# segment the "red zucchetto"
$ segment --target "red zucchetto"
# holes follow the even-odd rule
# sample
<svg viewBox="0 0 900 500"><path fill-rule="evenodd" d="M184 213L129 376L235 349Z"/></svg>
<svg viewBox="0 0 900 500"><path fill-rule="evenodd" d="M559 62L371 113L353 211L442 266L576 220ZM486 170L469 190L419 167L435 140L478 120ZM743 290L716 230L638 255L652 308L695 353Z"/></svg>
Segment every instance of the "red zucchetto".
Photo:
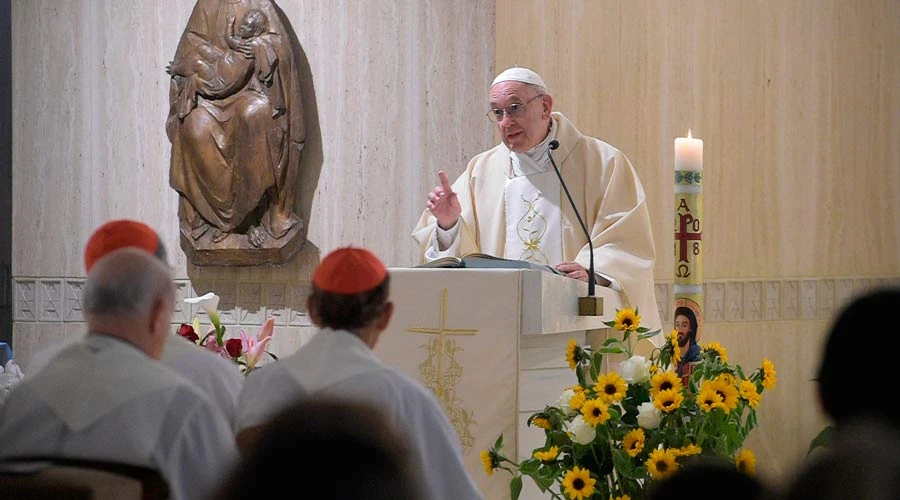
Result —
<svg viewBox="0 0 900 500"><path fill-rule="evenodd" d="M145 250L165 261L165 252L159 237L157 233L147 225L137 221L125 219L120 219L108 222L99 227L90 237L85 247L85 268L88 273L95 263L102 257L115 250L128 247L133 247Z"/></svg>
<svg viewBox="0 0 900 500"><path fill-rule="evenodd" d="M383 263L371 252L363 248L351 247L345 247L333 251L324 258L314 272L312 281L315 286L324 292L347 295L357 294L374 289L384 281L387 275L387 270Z"/></svg>

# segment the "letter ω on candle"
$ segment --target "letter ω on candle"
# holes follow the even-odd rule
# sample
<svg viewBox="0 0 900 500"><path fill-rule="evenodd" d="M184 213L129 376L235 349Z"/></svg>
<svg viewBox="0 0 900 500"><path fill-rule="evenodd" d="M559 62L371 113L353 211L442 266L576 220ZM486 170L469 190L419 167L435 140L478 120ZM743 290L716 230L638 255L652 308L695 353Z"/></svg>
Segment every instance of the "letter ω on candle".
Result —
<svg viewBox="0 0 900 500"><path fill-rule="evenodd" d="M701 171L703 162L703 141L696 138L692 138L690 128L687 137L676 138L674 143L675 157L675 170L692 171Z"/></svg>

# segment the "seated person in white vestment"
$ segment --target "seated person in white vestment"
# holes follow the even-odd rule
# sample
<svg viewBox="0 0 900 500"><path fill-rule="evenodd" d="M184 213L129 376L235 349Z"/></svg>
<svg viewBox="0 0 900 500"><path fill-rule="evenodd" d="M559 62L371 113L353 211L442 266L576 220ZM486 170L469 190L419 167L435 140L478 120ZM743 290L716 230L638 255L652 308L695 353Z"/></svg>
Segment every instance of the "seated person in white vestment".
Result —
<svg viewBox="0 0 900 500"><path fill-rule="evenodd" d="M67 346L41 371L17 384L0 410L0 459L43 458L60 458L123 463L157 470L166 481L172 498L176 500L193 500L207 496L234 465L238 456L231 427L222 413L197 387L158 361L170 334L175 290L168 268L144 250L125 248L113 252L99 260L89 273L83 295L83 308L89 332L83 340Z"/></svg>
<svg viewBox="0 0 900 500"><path fill-rule="evenodd" d="M309 316L320 331L295 353L258 369L247 377L239 400L238 441L242 453L251 449L258 433L258 427L279 411L300 398L340 398L370 404L382 411L388 420L408 441L412 458L424 474L422 498L434 500L462 500L483 498L464 466L460 440L435 396L421 384L381 362L372 350L391 319L394 304L388 300L390 277L383 263L367 249L349 247L336 250L324 258L312 275L312 291L307 303Z"/></svg>
<svg viewBox="0 0 900 500"><path fill-rule="evenodd" d="M231 424L235 425L237 400L244 380L237 365L217 355L195 345L178 335L174 333L168 337L161 361L173 370L193 383L207 394L210 400L222 410ZM130 247L144 250L156 256L163 264L167 264L167 251L157 232L142 222L128 219L116 219L103 224L92 233L85 247L85 269L88 274L96 261L114 250ZM39 352L31 362L29 374L33 374L48 364L66 345L55 345Z"/></svg>
<svg viewBox="0 0 900 500"><path fill-rule="evenodd" d="M462 256L472 253L484 253L500 257L550 265L576 279L587 281L591 249L549 159L551 141L558 141L558 148L551 153L591 236L597 285L612 287L622 293L623 306L638 308L644 326L654 330L661 326L655 297L653 275L655 251L645 193L637 173L623 152L598 139L584 135L563 114L553 111L553 99L542 78L529 69L515 67L505 70L491 84L488 116L497 126L502 143L474 157L451 187L445 172L439 172L440 183L428 196L426 207L412 235L419 244L422 258L425 262L449 255Z"/></svg>
<svg viewBox="0 0 900 500"><path fill-rule="evenodd" d="M220 487L213 500L248 500L282 498L285 491L295 491L307 484L317 500L360 499L373 500L419 500L421 475L417 466L412 460L406 439L397 432L381 411L369 404L331 398L301 399L282 411L264 426L259 438L238 467ZM309 478L311 482L297 481L298 470Z"/></svg>

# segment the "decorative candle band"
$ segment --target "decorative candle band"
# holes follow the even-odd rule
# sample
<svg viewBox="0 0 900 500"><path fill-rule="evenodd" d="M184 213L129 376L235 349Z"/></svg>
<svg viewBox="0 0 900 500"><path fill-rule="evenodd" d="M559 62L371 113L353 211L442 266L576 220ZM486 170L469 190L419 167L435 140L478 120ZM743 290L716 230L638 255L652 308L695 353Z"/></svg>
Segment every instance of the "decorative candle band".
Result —
<svg viewBox="0 0 900 500"><path fill-rule="evenodd" d="M675 283L681 285L702 285L702 190L699 185L700 177L698 172L688 172L676 171L675 200L675 232L674 236L675 268Z"/></svg>
<svg viewBox="0 0 900 500"><path fill-rule="evenodd" d="M702 171L675 170L675 198L674 241L675 271L674 294L676 308L682 306L690 308L696 317L698 326L697 336L699 340L702 322L703 297L702 278L702 221L703 217L702 190Z"/></svg>

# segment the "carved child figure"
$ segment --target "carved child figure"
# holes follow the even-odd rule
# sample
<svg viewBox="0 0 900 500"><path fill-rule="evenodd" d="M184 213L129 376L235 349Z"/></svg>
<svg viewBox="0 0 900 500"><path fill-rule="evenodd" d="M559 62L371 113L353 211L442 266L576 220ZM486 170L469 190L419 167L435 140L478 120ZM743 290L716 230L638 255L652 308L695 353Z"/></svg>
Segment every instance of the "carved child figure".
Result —
<svg viewBox="0 0 900 500"><path fill-rule="evenodd" d="M268 29L268 19L262 11L252 8L244 16L235 34L234 17L228 18L229 34L223 38L231 50L223 50L204 39L192 33L186 33L192 50L172 61L167 68L167 74L182 76L190 80L179 97L178 113L180 118L186 116L196 105L197 95L214 100L228 97L248 85L253 89L261 92L260 81L268 86L272 75L270 63L267 71L260 70L260 80L251 78L257 68L257 59L264 61L271 61L275 58L257 53L266 51L266 43L260 38Z"/></svg>

